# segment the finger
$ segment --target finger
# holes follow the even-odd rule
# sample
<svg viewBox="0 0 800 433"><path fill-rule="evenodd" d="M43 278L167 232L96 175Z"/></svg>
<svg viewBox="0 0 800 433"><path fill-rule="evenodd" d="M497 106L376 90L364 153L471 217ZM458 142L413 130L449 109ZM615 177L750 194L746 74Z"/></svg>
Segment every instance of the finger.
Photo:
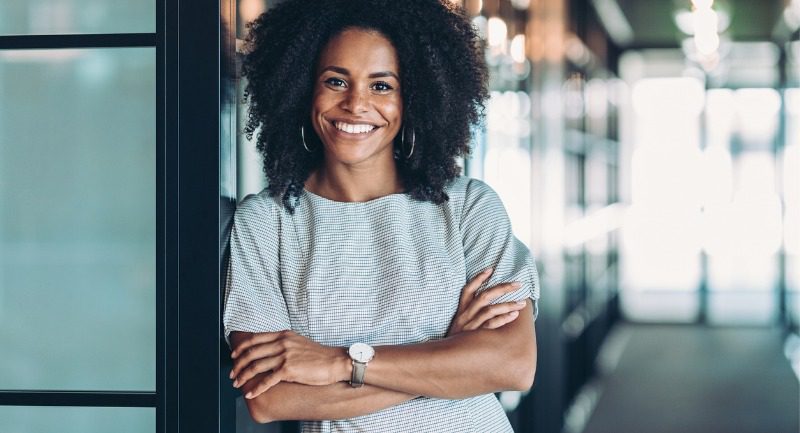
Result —
<svg viewBox="0 0 800 433"><path fill-rule="evenodd" d="M255 345L273 342L285 335L289 331L281 331L275 332L258 333L252 334L246 338L238 345L234 349L231 354L231 358L236 358Z"/></svg>
<svg viewBox="0 0 800 433"><path fill-rule="evenodd" d="M271 357L278 355L284 351L284 345L279 341L254 346L241 353L239 357L235 358L232 369L229 375L231 379L239 375L241 370L257 359Z"/></svg>
<svg viewBox="0 0 800 433"><path fill-rule="evenodd" d="M273 356L282 352L285 348L285 343L286 339L279 339L274 341L260 344L252 346L245 350L241 351L233 361L233 367L229 377L233 378L238 374L239 370L258 358Z"/></svg>
<svg viewBox="0 0 800 433"><path fill-rule="evenodd" d="M526 303L523 299L523 301L511 302L489 305L481 309L475 317L471 321L466 324L464 328L470 330L476 329L482 326L483 324L492 319L499 316L504 315L510 312L517 311L525 307Z"/></svg>
<svg viewBox="0 0 800 433"><path fill-rule="evenodd" d="M484 323L481 327L485 329L496 329L501 327L515 320L519 315L519 311L511 311L511 312L498 316L489 320Z"/></svg>
<svg viewBox="0 0 800 433"><path fill-rule="evenodd" d="M234 387L240 387L257 375L261 373L265 373L278 368L283 364L283 357L271 357L269 358L262 358L253 362L246 367L238 374L234 383Z"/></svg>
<svg viewBox="0 0 800 433"><path fill-rule="evenodd" d="M460 301L460 306L464 307L468 305L469 301L473 298L478 288L488 279L492 272L494 268L488 268L481 272L475 276L466 284L462 290L462 293Z"/></svg>
<svg viewBox="0 0 800 433"><path fill-rule="evenodd" d="M249 391L245 394L245 398L252 399L257 397L268 390L272 387L277 384L281 381L279 372L275 372L275 373L267 375L263 377L255 388Z"/></svg>
<svg viewBox="0 0 800 433"><path fill-rule="evenodd" d="M491 304L495 300L506 294L514 291L521 287L521 283L517 282L511 282L507 283L504 283L485 290L476 295L465 311L465 316L475 318L481 309Z"/></svg>

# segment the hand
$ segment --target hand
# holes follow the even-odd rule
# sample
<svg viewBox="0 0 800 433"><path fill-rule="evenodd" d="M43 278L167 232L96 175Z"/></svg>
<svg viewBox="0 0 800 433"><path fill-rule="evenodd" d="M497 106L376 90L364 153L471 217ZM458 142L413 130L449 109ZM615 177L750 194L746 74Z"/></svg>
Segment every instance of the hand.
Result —
<svg viewBox="0 0 800 433"><path fill-rule="evenodd" d="M344 349L324 346L291 331L282 331L253 334L237 344L232 353L234 365L229 377L235 379L234 386L246 390L245 397L249 399L256 397L281 381L292 382L310 385L329 385L345 379L350 375L349 371L350 363Z"/></svg>
<svg viewBox="0 0 800 433"><path fill-rule="evenodd" d="M516 282L500 284L487 289L476 295L476 291L486 280L491 274L491 268L480 273L466 284L462 291L458 309L451 323L447 336L451 336L462 332L481 328L490 329L495 329L513 321L518 317L519 311L526 306L526 300L496 304L491 304L491 302L503 295L514 291L521 287L520 283Z"/></svg>

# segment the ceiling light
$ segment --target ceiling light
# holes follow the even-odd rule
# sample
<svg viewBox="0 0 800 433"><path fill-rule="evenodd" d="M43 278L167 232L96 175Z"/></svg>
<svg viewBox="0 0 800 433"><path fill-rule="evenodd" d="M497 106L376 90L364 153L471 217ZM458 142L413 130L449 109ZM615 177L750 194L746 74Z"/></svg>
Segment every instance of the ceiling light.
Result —
<svg viewBox="0 0 800 433"><path fill-rule="evenodd" d="M692 0L692 3L696 9L707 9L711 8L713 4L713 0Z"/></svg>
<svg viewBox="0 0 800 433"><path fill-rule="evenodd" d="M715 32L701 32L694 35L694 41L698 51L699 52L704 55L710 55L716 52L719 47L720 42L719 35Z"/></svg>

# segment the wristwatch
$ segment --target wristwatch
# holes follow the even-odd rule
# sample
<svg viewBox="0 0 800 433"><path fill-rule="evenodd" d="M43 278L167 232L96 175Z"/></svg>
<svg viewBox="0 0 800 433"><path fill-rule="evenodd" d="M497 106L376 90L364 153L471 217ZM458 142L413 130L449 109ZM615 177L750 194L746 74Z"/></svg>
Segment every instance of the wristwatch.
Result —
<svg viewBox="0 0 800 433"><path fill-rule="evenodd" d="M353 369L350 383L352 387L356 388L362 386L364 383L364 379L367 366L367 363L373 359L375 352L372 347L364 343L355 343L348 348L348 353L352 361Z"/></svg>

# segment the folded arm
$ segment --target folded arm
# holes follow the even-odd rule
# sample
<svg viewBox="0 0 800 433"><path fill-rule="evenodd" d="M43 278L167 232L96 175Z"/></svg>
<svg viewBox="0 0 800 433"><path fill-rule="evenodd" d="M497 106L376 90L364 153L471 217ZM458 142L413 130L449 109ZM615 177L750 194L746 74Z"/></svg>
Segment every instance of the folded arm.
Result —
<svg viewBox="0 0 800 433"><path fill-rule="evenodd" d="M233 332L230 336L235 360L231 378L235 378L234 386L241 387L253 419L260 422L288 419L313 420L339 419L364 415L399 404L420 395L442 398L461 398L504 390L523 390L531 387L536 363L536 345L531 302L527 301L492 304L493 300L519 287L515 284L501 284L476 295L477 287L489 276L487 271L472 280L464 289L457 314L445 339L417 344L376 347L376 357L369 363L363 388L353 388L347 383L352 373L352 364L344 348L323 346L291 331L256 333Z"/></svg>
<svg viewBox="0 0 800 433"><path fill-rule="evenodd" d="M254 420L261 423L283 420L328 420L349 418L369 414L404 402L414 398L414 395L367 385L355 389L345 382L339 382L328 385L317 386L288 382L281 382L253 399L245 399L250 413ZM241 387L245 395L254 389L269 373L260 373ZM231 335L231 343L235 347L251 334L234 331Z"/></svg>
<svg viewBox="0 0 800 433"><path fill-rule="evenodd" d="M505 390L525 390L532 386L536 363L536 345L531 302L526 300L526 305L517 319L497 329L480 329L462 333L440 340L414 344L376 347L376 356L368 365L364 383L405 394L441 398L461 398ZM345 349L323 346L290 331L276 333L252 334L234 350L234 357L238 358L232 373L236 378L235 386L250 385L245 397L255 398L282 382L289 382L320 386L350 380L352 366ZM256 379L255 375L270 372Z"/></svg>

